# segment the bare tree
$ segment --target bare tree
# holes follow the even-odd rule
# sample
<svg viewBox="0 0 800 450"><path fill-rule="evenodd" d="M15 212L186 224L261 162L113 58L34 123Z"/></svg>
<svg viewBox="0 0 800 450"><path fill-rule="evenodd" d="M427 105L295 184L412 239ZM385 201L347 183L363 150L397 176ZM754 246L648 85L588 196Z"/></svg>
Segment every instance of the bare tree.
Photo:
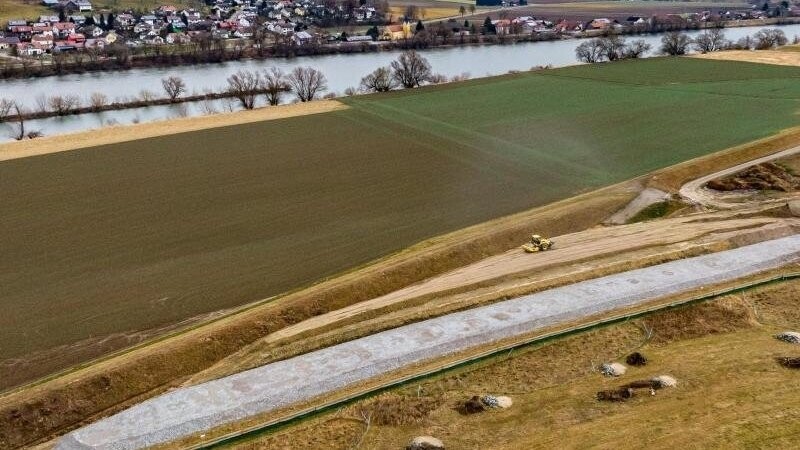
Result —
<svg viewBox="0 0 800 450"><path fill-rule="evenodd" d="M272 69L266 70L264 74L263 87L266 94L269 105L274 106L280 104L282 94L291 90L285 74L279 69L273 67Z"/></svg>
<svg viewBox="0 0 800 450"><path fill-rule="evenodd" d="M239 100L243 108L249 110L255 108L255 101L262 83L261 76L259 73L245 70L240 70L227 78L228 86L228 91L231 95Z"/></svg>
<svg viewBox="0 0 800 450"><path fill-rule="evenodd" d="M754 36L755 40L755 49L757 50L770 49L779 46L785 45L788 41L783 31L776 28L774 29L759 30Z"/></svg>
<svg viewBox="0 0 800 450"><path fill-rule="evenodd" d="M431 67L428 61L415 51L411 50L402 53L397 59L391 63L392 73L393 78L401 85L406 88L412 88L420 86L423 83L431 76Z"/></svg>
<svg viewBox="0 0 800 450"><path fill-rule="evenodd" d="M146 89L142 89L139 93L139 99L144 102L148 103L153 101L156 97L156 95L151 91Z"/></svg>
<svg viewBox="0 0 800 450"><path fill-rule="evenodd" d="M625 49L626 47L625 40L614 34L598 38L600 48L603 55L608 61L613 61L623 59L625 55Z"/></svg>
<svg viewBox="0 0 800 450"><path fill-rule="evenodd" d="M96 111L100 110L106 106L109 102L108 96L99 92L95 92L91 94L89 101L90 101L90 105L92 109Z"/></svg>
<svg viewBox="0 0 800 450"><path fill-rule="evenodd" d="M702 53L712 52L721 50L726 47L726 42L725 35L722 29L714 28L716 29L707 30L697 36L694 41L695 48Z"/></svg>
<svg viewBox="0 0 800 450"><path fill-rule="evenodd" d="M48 101L49 109L59 115L65 115L71 112L80 106L80 99L74 95L56 95L50 97Z"/></svg>
<svg viewBox="0 0 800 450"><path fill-rule="evenodd" d="M12 127L12 134L10 134L10 137L18 141L24 140L26 136L25 117L27 112L17 101L12 101L9 111L13 110L16 122L16 126Z"/></svg>
<svg viewBox="0 0 800 450"><path fill-rule="evenodd" d="M420 12L420 7L416 5L410 4L412 5L407 5L404 12L404 17L408 20L415 20L420 18L421 17Z"/></svg>
<svg viewBox="0 0 800 450"><path fill-rule="evenodd" d="M392 70L388 67L381 67L361 79L360 86L364 91L381 92L386 92L391 90L396 86L396 82L392 75Z"/></svg>
<svg viewBox="0 0 800 450"><path fill-rule="evenodd" d="M3 98L0 101L0 122L4 122L10 114L15 102L14 101Z"/></svg>
<svg viewBox="0 0 800 450"><path fill-rule="evenodd" d="M35 99L36 107L36 112L39 113L44 113L48 111L48 101L47 96L43 94L38 94Z"/></svg>
<svg viewBox="0 0 800 450"><path fill-rule="evenodd" d="M651 45L644 40L639 39L631 42L626 45L624 51L624 58L629 59L634 59L639 58L645 55L651 49Z"/></svg>
<svg viewBox="0 0 800 450"><path fill-rule="evenodd" d="M669 32L664 35L661 40L661 49L662 53L673 56L677 56L685 54L691 42L691 40L686 33L674 31L673 32Z"/></svg>
<svg viewBox="0 0 800 450"><path fill-rule="evenodd" d="M599 40L595 39L591 39L583 42L576 47L575 52L578 60L587 63L593 63L601 61L604 55L602 46Z"/></svg>
<svg viewBox="0 0 800 450"><path fill-rule="evenodd" d="M182 78L175 76L170 76L161 80L163 89L172 102L175 102L186 90L186 85Z"/></svg>
<svg viewBox="0 0 800 450"><path fill-rule="evenodd" d="M323 91L327 90L327 79L321 72L311 67L296 67L289 75L287 79L289 84L297 97L301 102L305 102L313 100L317 93Z"/></svg>

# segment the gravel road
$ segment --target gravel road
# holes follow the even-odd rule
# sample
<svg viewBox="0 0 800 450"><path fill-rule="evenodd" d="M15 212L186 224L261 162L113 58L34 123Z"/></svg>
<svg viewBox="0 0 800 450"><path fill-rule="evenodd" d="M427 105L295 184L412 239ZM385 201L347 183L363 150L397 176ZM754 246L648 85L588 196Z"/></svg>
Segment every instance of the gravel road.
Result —
<svg viewBox="0 0 800 450"><path fill-rule="evenodd" d="M800 260L800 234L726 251L663 264L586 281L404 326L198 385L179 389L146 401L112 416L68 434L58 442L56 449L135 449L169 441L226 423L300 402L411 364L439 357L597 313L628 307L671 294L737 278Z"/></svg>

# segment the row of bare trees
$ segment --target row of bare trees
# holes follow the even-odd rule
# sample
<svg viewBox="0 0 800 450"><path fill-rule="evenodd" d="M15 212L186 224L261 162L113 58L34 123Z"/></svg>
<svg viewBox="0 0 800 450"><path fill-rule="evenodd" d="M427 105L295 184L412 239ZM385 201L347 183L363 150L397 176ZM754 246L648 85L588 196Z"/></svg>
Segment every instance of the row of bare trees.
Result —
<svg viewBox="0 0 800 450"><path fill-rule="evenodd" d="M752 36L746 36L735 42L727 41L723 29L711 29L703 32L693 39L684 33L678 32L671 32L664 35L661 40L661 52L669 56L684 55L692 49L701 53L705 53L730 49L753 50L765 50L785 45L789 42L783 31L779 29L764 29L759 31Z"/></svg>
<svg viewBox="0 0 800 450"><path fill-rule="evenodd" d="M433 74L430 64L426 59L414 50L410 50L402 53L397 60L391 62L389 66L379 68L362 78L360 84L361 89L368 92L386 92L398 87L411 88L420 87L424 82L442 81L437 79L439 77Z"/></svg>
<svg viewBox="0 0 800 450"><path fill-rule="evenodd" d="M610 35L588 40L577 46L575 52L578 60L588 63L593 63L603 61L613 61L625 59L631 59L643 57L651 48L650 44L643 40L635 40L629 43L623 38L618 35Z"/></svg>
<svg viewBox="0 0 800 450"><path fill-rule="evenodd" d="M228 77L228 94L238 99L244 109L251 109L255 108L258 96L265 95L268 104L274 106L280 104L283 94L293 92L299 102L306 102L314 100L320 93L327 90L327 80L323 73L311 67L297 67L287 74L276 68L272 68L261 72L257 71L241 70Z"/></svg>

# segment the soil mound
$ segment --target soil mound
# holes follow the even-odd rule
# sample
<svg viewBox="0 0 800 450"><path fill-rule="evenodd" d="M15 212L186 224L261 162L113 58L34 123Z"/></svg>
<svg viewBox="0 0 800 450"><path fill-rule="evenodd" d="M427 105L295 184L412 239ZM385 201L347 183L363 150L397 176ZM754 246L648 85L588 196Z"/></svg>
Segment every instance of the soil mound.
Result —
<svg viewBox="0 0 800 450"><path fill-rule="evenodd" d="M800 178L787 171L787 169L777 164L770 162L766 162L748 168L740 172L730 176L715 180L709 181L706 186L711 189L719 191L757 190L762 191L768 190L786 192L791 192L800 189Z"/></svg>

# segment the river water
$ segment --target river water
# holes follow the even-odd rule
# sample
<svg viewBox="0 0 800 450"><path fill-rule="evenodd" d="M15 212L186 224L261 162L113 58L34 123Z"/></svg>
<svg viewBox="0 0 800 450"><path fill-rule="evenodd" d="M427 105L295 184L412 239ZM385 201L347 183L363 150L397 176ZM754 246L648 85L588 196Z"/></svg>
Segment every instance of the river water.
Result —
<svg viewBox="0 0 800 450"><path fill-rule="evenodd" d="M161 78L174 75L184 78L190 93L225 90L227 77L240 69L257 70L276 67L286 72L297 66L313 66L324 73L328 81L328 92L340 94L348 87L356 87L362 77L378 67L388 65L401 51L385 51L380 52L303 57L291 59L246 60L215 64L159 68L132 69L127 71L74 74L41 78L0 80L0 98L12 98L33 109L39 96L75 94L86 100L95 92L106 94L111 101L135 97L143 90L148 90L161 97ZM427 50L423 52L435 72L450 77L467 73L473 78L495 75L547 65L558 67L577 63L574 48L582 42L578 39L504 45L460 46ZM224 100L150 107L29 121L26 126L49 135L93 129L112 124L126 124L205 114L239 108L235 103ZM726 37L733 42L766 27L741 27L725 29ZM626 36L627 39L642 39L651 44L653 51L647 56L653 56L660 43L661 35ZM780 27L790 39L800 34L800 24ZM0 130L0 141L10 139L10 130ZM688 35L696 36L700 31L691 31Z"/></svg>

